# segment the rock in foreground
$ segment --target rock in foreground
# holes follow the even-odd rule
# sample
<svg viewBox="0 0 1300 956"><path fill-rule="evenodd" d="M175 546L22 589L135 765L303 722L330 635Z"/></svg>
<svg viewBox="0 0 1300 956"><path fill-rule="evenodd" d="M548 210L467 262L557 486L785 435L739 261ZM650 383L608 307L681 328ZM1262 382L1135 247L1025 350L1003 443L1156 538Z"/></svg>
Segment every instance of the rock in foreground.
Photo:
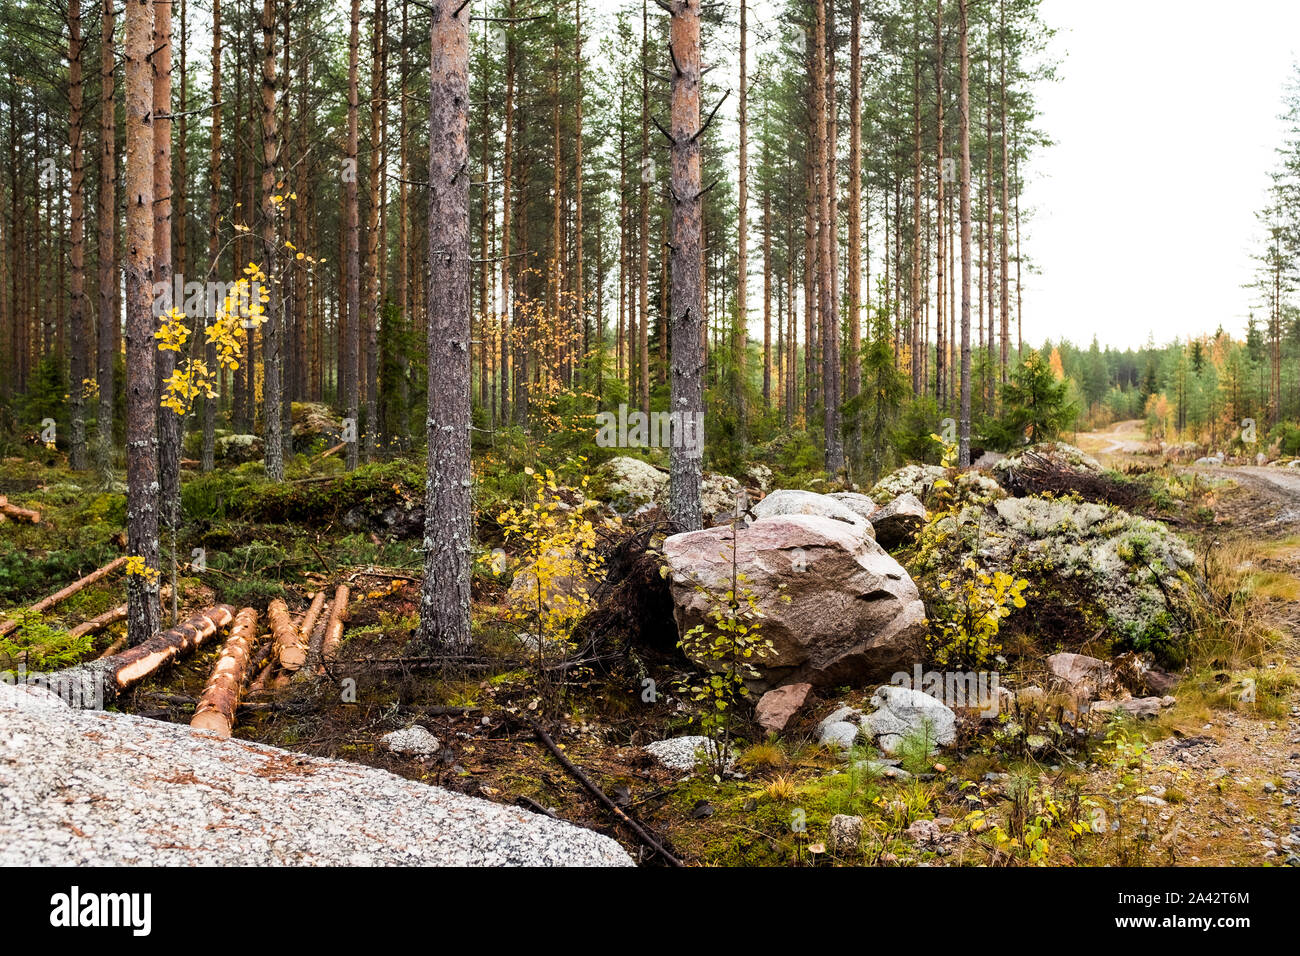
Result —
<svg viewBox="0 0 1300 956"><path fill-rule="evenodd" d="M407 780L381 770L335 760L311 757L235 739L221 740L183 726L114 713L75 711L0 682L0 865L115 866L119 865L222 866L312 865L525 866L631 865L631 859L615 841L574 825Z"/></svg>
<svg viewBox="0 0 1300 956"><path fill-rule="evenodd" d="M752 661L761 675L754 688L761 691L781 684L806 682L818 688L887 678L894 672L912 667L924 634L925 609L915 585L904 569L859 526L813 514L763 518L739 532L738 565L762 612L761 634L774 645L771 655ZM681 635L698 624L713 627L713 612L724 608L732 576L733 530L727 527L675 535L664 541L663 553L669 567L675 619Z"/></svg>

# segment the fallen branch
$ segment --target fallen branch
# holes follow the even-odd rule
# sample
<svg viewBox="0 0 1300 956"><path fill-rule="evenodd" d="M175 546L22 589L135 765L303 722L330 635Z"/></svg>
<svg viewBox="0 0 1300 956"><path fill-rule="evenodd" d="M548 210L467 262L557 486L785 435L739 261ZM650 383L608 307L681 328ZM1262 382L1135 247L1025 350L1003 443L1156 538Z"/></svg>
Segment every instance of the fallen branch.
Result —
<svg viewBox="0 0 1300 956"><path fill-rule="evenodd" d="M347 443L345 442L336 445L328 449L317 456L315 460L319 461L332 456L341 451L346 447Z"/></svg>
<svg viewBox="0 0 1300 956"><path fill-rule="evenodd" d="M225 643L211 673L190 723L190 727L211 731L224 738L231 736L237 708L239 704L243 685L248 675L251 650L256 639L257 611L247 606L238 612L229 637Z"/></svg>
<svg viewBox="0 0 1300 956"><path fill-rule="evenodd" d="M127 558L122 556L31 606L25 613L31 615L37 615L88 586L102 579L125 564ZM17 618L11 618L0 625L0 637L4 636L18 628L22 615Z"/></svg>
<svg viewBox="0 0 1300 956"><path fill-rule="evenodd" d="M549 736L535 721L528 721L536 736L569 774L583 786L608 812L635 832L644 844L656 852L670 865L676 867L684 867L683 863L665 848L660 842L616 804L579 768L570 761Z"/></svg>
<svg viewBox="0 0 1300 956"><path fill-rule="evenodd" d="M292 672L298 670L306 660L306 644L301 639L300 633L290 619L287 606L282 599L275 599L269 604L268 613L274 639L277 660L285 671Z"/></svg>

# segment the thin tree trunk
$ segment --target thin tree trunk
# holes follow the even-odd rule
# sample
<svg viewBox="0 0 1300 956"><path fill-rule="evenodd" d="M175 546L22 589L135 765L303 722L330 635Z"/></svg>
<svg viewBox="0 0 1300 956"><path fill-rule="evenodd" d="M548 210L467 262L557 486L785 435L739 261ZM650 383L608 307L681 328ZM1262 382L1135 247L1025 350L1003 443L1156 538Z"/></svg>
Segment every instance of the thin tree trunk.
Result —
<svg viewBox="0 0 1300 956"><path fill-rule="evenodd" d="M748 179L747 156L748 143L747 84L747 1L740 0L739 99L739 141L736 314L733 330L732 350L733 410L736 416L736 438L743 449L746 442L748 410L746 395L746 370L748 299L747 271L748 267Z"/></svg>
<svg viewBox="0 0 1300 956"><path fill-rule="evenodd" d="M861 392L861 368L859 356L861 336L862 286L861 260L862 252L862 189L861 122L862 102L861 79L861 0L850 0L850 120L848 246L848 304L849 316L845 354L846 375L844 395L845 402L852 402ZM861 417L855 413L851 435L851 461L858 462L861 454Z"/></svg>
<svg viewBox="0 0 1300 956"><path fill-rule="evenodd" d="M154 146L153 179L154 200L153 277L156 306L163 311L180 305L172 301L172 114L171 110L172 68L172 3L154 3L154 29L150 60L154 69L152 129ZM161 522L173 530L179 517L179 465L182 416L169 410L157 416L158 442L159 511ZM163 390L163 384L175 370L177 353L170 350L159 350L155 356L156 378L159 396Z"/></svg>
<svg viewBox="0 0 1300 956"><path fill-rule="evenodd" d="M261 84L263 159L261 175L261 232L268 284L267 321L263 325L264 370L264 389L265 465L267 477L274 482L284 479L284 458L282 405L283 401L283 277L279 267L280 259L277 221L282 203L276 203L279 148L278 118L276 112L275 0L263 0L262 15L263 54Z"/></svg>
<svg viewBox="0 0 1300 956"><path fill-rule="evenodd" d="M208 274L215 278L219 271L219 239L218 232L221 219L220 195L222 150L221 71L221 0L213 0L213 41L211 59L211 136L209 160L208 259ZM218 398L205 396L203 406L201 466L204 472L210 472L215 467L215 424ZM210 371L217 368L217 353L215 343L206 343L205 358Z"/></svg>
<svg viewBox="0 0 1300 956"><path fill-rule="evenodd" d="M89 351L91 344L85 306L85 174L83 156L83 108L84 96L82 66L83 40L80 0L69 0L67 12L69 31L69 92L70 112L69 135L71 170L70 193L70 235L69 256L71 268L71 306L69 316L73 340L69 394L71 406L71 428L70 467L76 471L87 468L85 417L85 383L88 377Z"/></svg>
<svg viewBox="0 0 1300 956"><path fill-rule="evenodd" d="M98 232L98 293L99 297L96 374L98 394L96 456L102 482L109 484L114 454L113 429L116 348L119 334L119 318L117 307L118 272L116 268L116 129L114 72L116 63L114 3L104 3L101 27L100 160L97 208Z"/></svg>
<svg viewBox="0 0 1300 956"><path fill-rule="evenodd" d="M361 440L359 420L360 408L359 392L361 371L359 218L357 177L358 137L358 92L360 0L351 0L349 47L349 66L346 153L344 171L344 192L347 238L346 249L347 287L346 291L347 309L346 334L341 337L339 353L344 372L342 376L347 416L352 428L352 438L347 449L347 466L350 471L359 465Z"/></svg>
<svg viewBox="0 0 1300 956"><path fill-rule="evenodd" d="M959 449L959 466L965 468L971 464L970 442L971 412L971 209L970 107L969 103L968 0L959 0L959 36L960 86L959 127L961 174L960 194L961 262L961 351Z"/></svg>
<svg viewBox="0 0 1300 956"><path fill-rule="evenodd" d="M831 207L831 189L833 144L829 142L827 112L830 107L827 89L826 0L814 0L815 27L812 72L816 197L818 216L818 268L819 320L821 343L823 420L825 448L825 468L833 476L843 469L844 463L840 429L838 304L835 299L834 234Z"/></svg>

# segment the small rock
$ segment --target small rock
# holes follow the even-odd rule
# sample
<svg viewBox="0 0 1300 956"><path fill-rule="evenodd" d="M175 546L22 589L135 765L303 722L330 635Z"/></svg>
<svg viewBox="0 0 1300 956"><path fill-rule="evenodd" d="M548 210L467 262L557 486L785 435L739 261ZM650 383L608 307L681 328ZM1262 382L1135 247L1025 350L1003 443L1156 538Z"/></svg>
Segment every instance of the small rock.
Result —
<svg viewBox="0 0 1300 956"><path fill-rule="evenodd" d="M755 716L758 723L767 730L778 734L784 730L792 718L804 704L811 689L811 683L796 683L783 686L767 692L761 697L756 706Z"/></svg>
<svg viewBox="0 0 1300 956"><path fill-rule="evenodd" d="M414 726L385 734L381 739L381 743L392 753L406 756L425 757L437 754L441 748L440 741L423 726L415 725Z"/></svg>
<svg viewBox="0 0 1300 956"><path fill-rule="evenodd" d="M847 855L855 852L859 849L865 820L860 816L841 814L837 814L830 820L829 837L829 842L832 852L841 855Z"/></svg>

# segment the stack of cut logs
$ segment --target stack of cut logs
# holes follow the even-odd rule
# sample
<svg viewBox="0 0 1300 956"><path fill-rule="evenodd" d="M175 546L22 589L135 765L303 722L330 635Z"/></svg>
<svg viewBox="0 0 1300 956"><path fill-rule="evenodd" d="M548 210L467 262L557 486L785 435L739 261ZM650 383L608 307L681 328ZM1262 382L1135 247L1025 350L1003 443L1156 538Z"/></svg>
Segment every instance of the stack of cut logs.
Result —
<svg viewBox="0 0 1300 956"><path fill-rule="evenodd" d="M240 701L251 676L248 692L287 686L296 672L319 676L325 674L327 664L335 659L343 634L350 594L349 585L338 585L330 602L323 591L314 594L306 613L292 618L284 599L272 600L267 609L271 640L258 648L258 610L248 606L237 611L224 603L202 610L176 626L161 631L139 645L124 649L125 636L112 644L92 665L76 667L100 685L106 698L114 698L229 627L229 633L197 705L191 725L229 738ZM24 617L40 614L89 585L105 578L127 562L122 556L31 606L26 613L0 623L0 638L16 630ZM69 633L74 638L97 632L127 617L127 604L119 605L73 628ZM164 586L161 597L166 601L170 590Z"/></svg>

